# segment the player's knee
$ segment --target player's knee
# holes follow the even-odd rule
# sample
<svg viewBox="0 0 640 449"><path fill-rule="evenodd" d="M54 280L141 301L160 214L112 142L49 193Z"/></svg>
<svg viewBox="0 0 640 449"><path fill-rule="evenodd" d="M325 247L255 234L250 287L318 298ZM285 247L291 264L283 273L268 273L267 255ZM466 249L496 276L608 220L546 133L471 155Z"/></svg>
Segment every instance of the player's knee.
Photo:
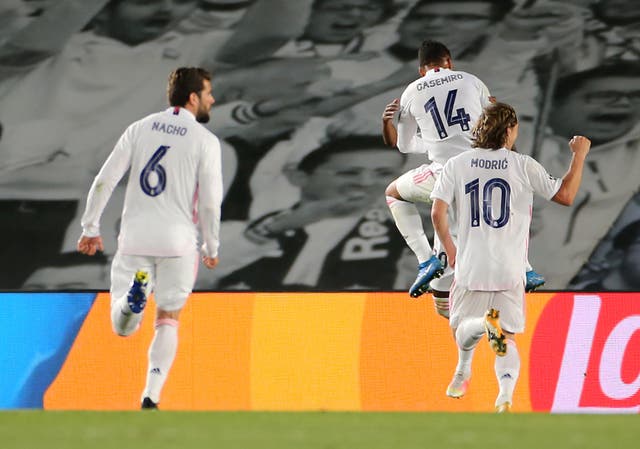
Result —
<svg viewBox="0 0 640 449"><path fill-rule="evenodd" d="M396 187L396 181L394 180L386 187L385 191L385 195L399 200L403 200L402 199Z"/></svg>

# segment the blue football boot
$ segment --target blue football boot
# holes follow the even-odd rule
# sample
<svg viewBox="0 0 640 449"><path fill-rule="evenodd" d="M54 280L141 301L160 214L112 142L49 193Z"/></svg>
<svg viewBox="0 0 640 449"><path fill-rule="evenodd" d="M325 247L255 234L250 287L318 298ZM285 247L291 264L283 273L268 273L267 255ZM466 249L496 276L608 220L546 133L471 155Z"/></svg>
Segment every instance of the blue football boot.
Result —
<svg viewBox="0 0 640 449"><path fill-rule="evenodd" d="M444 267L439 259L435 256L431 256L428 260L420 264L418 268L419 269L417 277L413 284L409 289L409 293L411 297L415 298L420 296L429 290L429 284L432 279L440 277L444 272Z"/></svg>
<svg viewBox="0 0 640 449"><path fill-rule="evenodd" d="M135 275L127 296L128 305L132 312L137 314L142 312L146 305L147 297L148 273L144 271L137 271Z"/></svg>
<svg viewBox="0 0 640 449"><path fill-rule="evenodd" d="M532 292L546 283L544 277L533 270L531 270L526 272L526 279L525 292Z"/></svg>

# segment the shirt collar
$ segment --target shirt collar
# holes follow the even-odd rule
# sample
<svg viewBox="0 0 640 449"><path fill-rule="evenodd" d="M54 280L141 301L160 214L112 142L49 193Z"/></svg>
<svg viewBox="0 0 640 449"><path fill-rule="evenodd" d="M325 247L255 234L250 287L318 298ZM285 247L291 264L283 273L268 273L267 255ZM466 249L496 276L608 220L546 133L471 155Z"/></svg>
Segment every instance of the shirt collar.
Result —
<svg viewBox="0 0 640 449"><path fill-rule="evenodd" d="M166 113L174 115L179 115L183 117L187 117L193 119L195 122L196 118L195 116L192 112L185 108L177 106L169 106L165 111Z"/></svg>

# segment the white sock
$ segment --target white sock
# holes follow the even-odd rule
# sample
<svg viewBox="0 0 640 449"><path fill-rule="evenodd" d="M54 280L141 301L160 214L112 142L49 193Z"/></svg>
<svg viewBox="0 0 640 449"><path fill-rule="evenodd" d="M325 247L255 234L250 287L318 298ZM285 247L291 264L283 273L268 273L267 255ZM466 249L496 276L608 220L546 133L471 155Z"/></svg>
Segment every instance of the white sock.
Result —
<svg viewBox="0 0 640 449"><path fill-rule="evenodd" d="M433 294L434 306L437 313L444 318L449 319L450 314L449 303L449 297L438 297Z"/></svg>
<svg viewBox="0 0 640 449"><path fill-rule="evenodd" d="M474 355L475 347L470 349L463 349L458 346L458 362L456 368L456 373L461 373L465 378L469 378L471 373L472 360Z"/></svg>
<svg viewBox="0 0 640 449"><path fill-rule="evenodd" d="M171 319L161 319L156 321L154 338L150 346L148 354L149 359L146 384L142 397L149 397L153 402L158 403L160 399L161 392L176 355L178 340L177 327L178 329L178 321Z"/></svg>
<svg viewBox="0 0 640 449"><path fill-rule="evenodd" d="M134 333L139 327L144 313L132 313L125 298L119 298L111 301L111 318L113 330L117 335L124 336L128 336Z"/></svg>
<svg viewBox="0 0 640 449"><path fill-rule="evenodd" d="M482 318L469 318L462 321L456 331L456 341L459 347L466 350L474 348L485 333L485 320L483 316Z"/></svg>
<svg viewBox="0 0 640 449"><path fill-rule="evenodd" d="M414 253L418 259L418 263L423 263L432 256L432 249L425 234L421 217L417 208L414 203L400 200L387 196L387 203L397 227L409 247Z"/></svg>
<svg viewBox="0 0 640 449"><path fill-rule="evenodd" d="M496 357L495 364L495 372L499 385L499 393L495 405L497 406L505 402L513 403L513 393L519 376L520 368L520 359L517 347L514 340L508 339L506 341L508 347L506 355L502 357Z"/></svg>

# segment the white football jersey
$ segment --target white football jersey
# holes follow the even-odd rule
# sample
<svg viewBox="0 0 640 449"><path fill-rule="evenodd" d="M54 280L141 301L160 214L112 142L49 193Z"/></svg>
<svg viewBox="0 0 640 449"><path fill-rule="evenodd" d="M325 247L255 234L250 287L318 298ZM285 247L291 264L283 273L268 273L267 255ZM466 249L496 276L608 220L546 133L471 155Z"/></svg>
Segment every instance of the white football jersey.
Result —
<svg viewBox="0 0 640 449"><path fill-rule="evenodd" d="M220 144L217 138L196 120L192 113L183 108L171 107L164 111L150 115L130 125L120 138L111 154L96 177L89 193L86 209L82 219L83 233L87 236L99 235L99 220L113 189L125 173L130 169L118 241L121 254L148 256L163 256L167 257L184 255L196 248L198 235L196 223L199 219L207 254L212 257L217 255L219 243L220 211L223 193Z"/></svg>
<svg viewBox="0 0 640 449"><path fill-rule="evenodd" d="M471 149L449 160L444 166L431 195L432 199L441 199L454 208L454 213L457 218L457 252L455 270L455 282L462 287L472 290L489 291L508 290L525 281L529 231L533 198L535 192L549 201L560 188L562 181L549 175L542 165L532 158L503 148L499 150Z"/></svg>
<svg viewBox="0 0 640 449"><path fill-rule="evenodd" d="M397 146L402 153L428 153L429 160L443 164L450 158L470 148L471 144L471 130L485 107L489 104L490 91L481 80L469 73L447 69L439 68L430 70L422 77L411 83L402 94L400 101L400 115L398 125L398 137Z"/></svg>

